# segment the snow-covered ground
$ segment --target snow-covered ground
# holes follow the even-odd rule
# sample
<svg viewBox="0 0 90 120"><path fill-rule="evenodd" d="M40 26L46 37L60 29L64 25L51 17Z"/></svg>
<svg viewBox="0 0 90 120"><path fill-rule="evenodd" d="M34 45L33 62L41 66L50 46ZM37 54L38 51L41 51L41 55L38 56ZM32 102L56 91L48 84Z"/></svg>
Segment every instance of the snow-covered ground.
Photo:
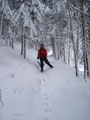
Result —
<svg viewBox="0 0 90 120"><path fill-rule="evenodd" d="M75 76L74 69L69 66L61 61L56 61L52 58L48 57L48 58L55 68L51 69L46 65L44 67L44 71L46 72L41 73L40 70L39 66L36 59L37 57L37 52L34 50L28 50L27 53L27 59L23 59L22 55L21 57L20 55L19 46L16 46L15 50L10 49L12 48L4 47L0 47L0 120L90 120L90 81L85 81L82 76L82 78L76 78Z"/></svg>

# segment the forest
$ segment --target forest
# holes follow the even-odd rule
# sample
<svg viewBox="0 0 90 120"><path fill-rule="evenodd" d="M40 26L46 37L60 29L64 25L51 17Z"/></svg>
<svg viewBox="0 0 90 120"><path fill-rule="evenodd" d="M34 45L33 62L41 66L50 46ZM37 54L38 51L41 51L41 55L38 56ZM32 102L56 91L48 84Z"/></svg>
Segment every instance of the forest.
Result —
<svg viewBox="0 0 90 120"><path fill-rule="evenodd" d="M0 120L90 120L90 0L0 0Z"/></svg>
<svg viewBox="0 0 90 120"><path fill-rule="evenodd" d="M89 77L90 77L90 0L74 0L76 1L70 0L0 0L0 46L2 45L10 47L14 50L15 44L16 42L20 43L21 48L20 53L24 58L27 58L27 48L32 48L36 50L38 50L39 47L41 43L44 43L48 50L48 52L51 48L52 52L52 53L56 60L62 59L66 64L69 64L75 67L75 72L76 76L79 76L79 69L81 66L83 70L83 74L84 78Z"/></svg>

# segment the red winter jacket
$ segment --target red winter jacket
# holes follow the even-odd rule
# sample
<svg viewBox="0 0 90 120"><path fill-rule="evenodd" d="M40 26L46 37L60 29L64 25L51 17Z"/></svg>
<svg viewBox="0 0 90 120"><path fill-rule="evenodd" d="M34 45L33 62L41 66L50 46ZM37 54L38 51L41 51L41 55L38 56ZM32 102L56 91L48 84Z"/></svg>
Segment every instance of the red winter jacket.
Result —
<svg viewBox="0 0 90 120"><path fill-rule="evenodd" d="M46 49L41 47L38 51L38 59L42 58L47 57L47 53Z"/></svg>

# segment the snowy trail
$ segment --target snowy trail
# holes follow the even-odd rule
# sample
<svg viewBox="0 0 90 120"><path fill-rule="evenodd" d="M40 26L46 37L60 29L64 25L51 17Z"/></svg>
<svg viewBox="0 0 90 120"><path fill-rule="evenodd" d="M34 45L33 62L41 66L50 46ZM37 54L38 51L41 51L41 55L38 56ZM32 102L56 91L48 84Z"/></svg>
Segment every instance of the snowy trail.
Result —
<svg viewBox="0 0 90 120"><path fill-rule="evenodd" d="M14 51L9 48L3 47L1 47L0 50L0 91L1 89L0 96L0 120L61 120L90 120L90 81L86 82L82 79L80 78L76 78L74 74L74 70L69 66L65 64L61 61L55 61L51 58L48 59L55 62L51 63L55 66L54 69L50 69L46 64L44 68L45 72L41 73L40 74L38 63L37 65L36 58L37 52L33 50L28 50L27 53L27 58L25 61L20 55L19 57L18 46ZM4 105L2 105L1 101L2 101Z"/></svg>
<svg viewBox="0 0 90 120"><path fill-rule="evenodd" d="M47 81L45 79L41 79L42 83L42 89L41 90L43 99L42 104L43 111L44 117L43 115L43 120L49 120L50 112L52 112L52 111L49 106L49 102L50 102L47 89Z"/></svg>

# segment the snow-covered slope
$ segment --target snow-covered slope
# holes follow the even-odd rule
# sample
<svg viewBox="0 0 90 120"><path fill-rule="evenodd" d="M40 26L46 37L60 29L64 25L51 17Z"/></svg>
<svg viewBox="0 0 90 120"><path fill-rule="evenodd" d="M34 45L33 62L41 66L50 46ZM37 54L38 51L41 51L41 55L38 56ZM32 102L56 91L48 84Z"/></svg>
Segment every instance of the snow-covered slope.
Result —
<svg viewBox="0 0 90 120"><path fill-rule="evenodd" d="M0 47L0 120L90 120L90 84L89 82L85 82L83 79L77 78L75 76L72 68L65 64L61 61L55 61L53 58L47 57L54 66L54 69L50 69L46 64L44 67L44 72L42 74L36 60L37 55L37 51L31 50L27 50L27 58L26 60L22 58L23 57L19 55L19 46L16 46L16 47L14 51L9 48L5 47Z"/></svg>

